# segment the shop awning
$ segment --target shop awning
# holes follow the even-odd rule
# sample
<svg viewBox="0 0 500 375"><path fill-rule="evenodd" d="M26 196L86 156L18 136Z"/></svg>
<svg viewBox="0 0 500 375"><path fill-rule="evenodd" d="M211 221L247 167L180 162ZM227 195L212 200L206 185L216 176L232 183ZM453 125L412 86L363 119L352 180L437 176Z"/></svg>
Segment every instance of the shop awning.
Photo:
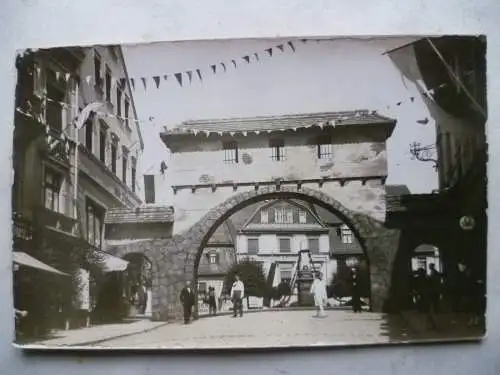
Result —
<svg viewBox="0 0 500 375"><path fill-rule="evenodd" d="M65 276L71 276L68 274L60 271L46 264L27 254L23 252L13 252L13 262L21 266L24 266L41 270L48 272Z"/></svg>
<svg viewBox="0 0 500 375"><path fill-rule="evenodd" d="M104 271L107 272L119 272L124 271L127 269L128 265L129 262L122 259L114 256L110 254L102 252L98 253L100 254L98 255L102 257L102 261L104 264Z"/></svg>

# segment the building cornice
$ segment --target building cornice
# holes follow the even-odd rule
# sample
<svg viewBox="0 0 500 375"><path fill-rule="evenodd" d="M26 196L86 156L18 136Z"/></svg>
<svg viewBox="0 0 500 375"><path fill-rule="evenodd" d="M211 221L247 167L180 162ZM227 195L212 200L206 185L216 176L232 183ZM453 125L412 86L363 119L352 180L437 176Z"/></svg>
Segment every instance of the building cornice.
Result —
<svg viewBox="0 0 500 375"><path fill-rule="evenodd" d="M370 181L380 181L384 186L388 175L372 175L370 176L342 177L321 178L317 179L291 180L283 180L279 179L275 181L253 182L234 182L236 183L225 182L210 184L177 185L171 185L174 195L180 190L190 189L195 194L197 190L204 189L211 189L213 193L219 188L232 187L235 192L240 187L245 187L252 186L256 191L262 186L276 186L278 190L281 185L296 185L300 189L301 186L307 184L316 184L321 188L325 183L332 182L337 182L342 187L349 182L361 182L363 186Z"/></svg>

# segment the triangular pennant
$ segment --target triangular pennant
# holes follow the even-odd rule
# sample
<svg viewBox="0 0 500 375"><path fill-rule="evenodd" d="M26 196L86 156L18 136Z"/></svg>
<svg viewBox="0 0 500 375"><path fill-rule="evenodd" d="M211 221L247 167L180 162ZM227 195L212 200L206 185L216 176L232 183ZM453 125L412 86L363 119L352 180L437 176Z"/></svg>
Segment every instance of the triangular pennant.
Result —
<svg viewBox="0 0 500 375"><path fill-rule="evenodd" d="M201 82L203 80L202 77L201 71L200 69L196 69L197 74Z"/></svg>
<svg viewBox="0 0 500 375"><path fill-rule="evenodd" d="M65 80L67 83L71 75L70 73L66 73L65 76Z"/></svg>
<svg viewBox="0 0 500 375"><path fill-rule="evenodd" d="M216 65L211 65L211 68L214 74L216 74Z"/></svg>
<svg viewBox="0 0 500 375"><path fill-rule="evenodd" d="M192 80L192 71L186 71L186 73L188 76L189 81L191 84Z"/></svg>
<svg viewBox="0 0 500 375"><path fill-rule="evenodd" d="M180 86L182 86L182 73L176 73L175 76Z"/></svg>
<svg viewBox="0 0 500 375"><path fill-rule="evenodd" d="M145 91L147 88L147 79L145 77L141 77L141 80L143 84L144 88Z"/></svg>
<svg viewBox="0 0 500 375"><path fill-rule="evenodd" d="M270 56L272 56L273 51L272 48L269 48L265 50L269 55Z"/></svg>
<svg viewBox="0 0 500 375"><path fill-rule="evenodd" d="M295 52L295 47L291 41L290 40L287 44L289 45L293 52Z"/></svg>
<svg viewBox="0 0 500 375"><path fill-rule="evenodd" d="M282 44L275 46L282 52L284 52L284 45Z"/></svg>
<svg viewBox="0 0 500 375"><path fill-rule="evenodd" d="M227 70L225 63L221 63L222 68L223 66L223 71L226 72Z"/></svg>
<svg viewBox="0 0 500 375"><path fill-rule="evenodd" d="M248 63L250 63L250 56L246 55L248 56L244 56L243 59Z"/></svg>
<svg viewBox="0 0 500 375"><path fill-rule="evenodd" d="M153 76L153 79L155 83L157 89L159 89L160 83L160 76Z"/></svg>
<svg viewBox="0 0 500 375"><path fill-rule="evenodd" d="M130 80L131 85L133 89L134 91L135 89L135 80L136 79L132 78Z"/></svg>
<svg viewBox="0 0 500 375"><path fill-rule="evenodd" d="M237 66L236 60L233 59L232 62L234 66L235 69Z"/></svg>
<svg viewBox="0 0 500 375"><path fill-rule="evenodd" d="M259 57L258 53L254 53L254 54L256 61L259 61Z"/></svg>

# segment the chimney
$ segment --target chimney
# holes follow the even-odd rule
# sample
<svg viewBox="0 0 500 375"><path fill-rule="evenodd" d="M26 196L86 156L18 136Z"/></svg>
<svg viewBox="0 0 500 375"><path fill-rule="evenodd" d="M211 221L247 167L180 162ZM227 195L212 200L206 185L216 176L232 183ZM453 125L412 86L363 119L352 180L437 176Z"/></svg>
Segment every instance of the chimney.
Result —
<svg viewBox="0 0 500 375"><path fill-rule="evenodd" d="M145 198L145 204L151 203L155 203L155 176L153 175L144 175Z"/></svg>

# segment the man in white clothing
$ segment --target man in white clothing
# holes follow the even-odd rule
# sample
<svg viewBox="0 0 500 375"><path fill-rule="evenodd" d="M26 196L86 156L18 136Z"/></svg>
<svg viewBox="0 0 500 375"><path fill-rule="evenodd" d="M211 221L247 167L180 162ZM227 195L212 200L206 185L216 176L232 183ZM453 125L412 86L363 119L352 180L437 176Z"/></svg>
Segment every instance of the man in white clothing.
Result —
<svg viewBox="0 0 500 375"><path fill-rule="evenodd" d="M244 289L244 285L240 278L238 274L235 275L235 280L232 286L230 294L233 305L233 317L237 317L238 311L241 318L243 315L243 305Z"/></svg>
<svg viewBox="0 0 500 375"><path fill-rule="evenodd" d="M326 315L324 311L324 307L327 301L327 294L326 285L322 277L321 273L316 273L314 281L312 285L310 292L314 297L315 306L317 307L317 312L316 317L325 317Z"/></svg>

